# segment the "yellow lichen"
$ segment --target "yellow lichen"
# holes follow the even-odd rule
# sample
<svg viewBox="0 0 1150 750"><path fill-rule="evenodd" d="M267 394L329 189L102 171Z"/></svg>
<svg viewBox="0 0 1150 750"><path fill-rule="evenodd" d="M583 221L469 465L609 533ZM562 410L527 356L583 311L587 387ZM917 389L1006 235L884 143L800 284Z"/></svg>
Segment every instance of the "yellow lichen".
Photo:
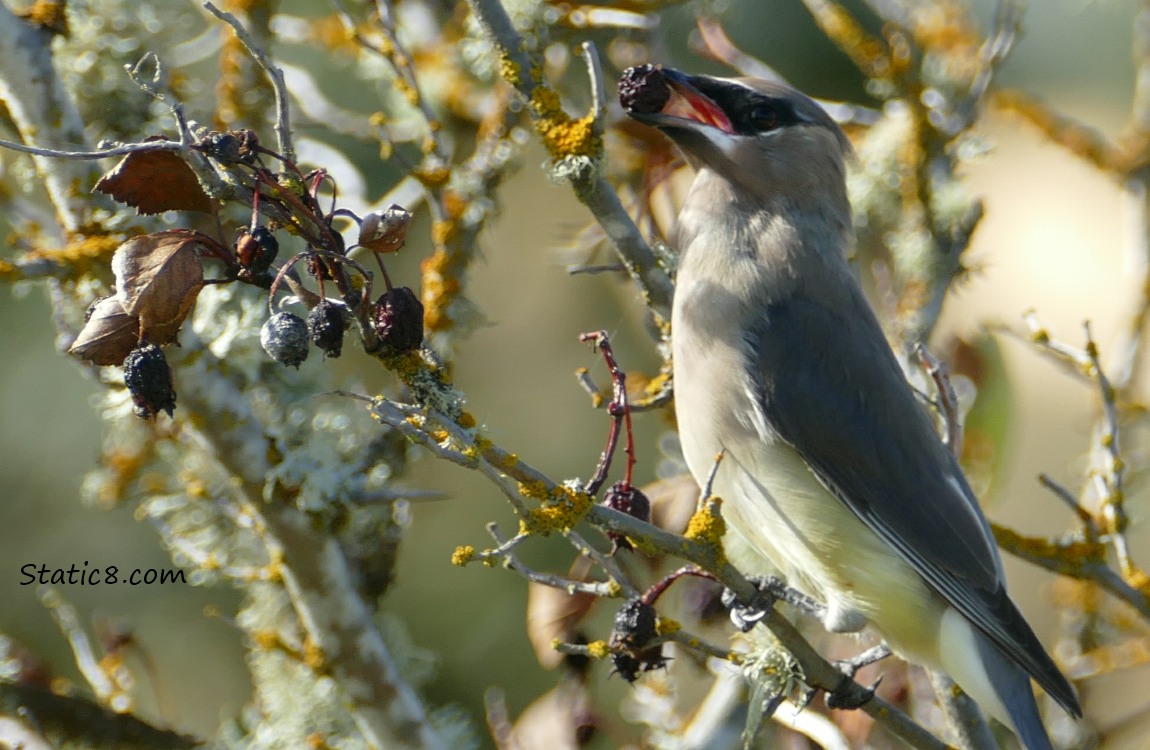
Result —
<svg viewBox="0 0 1150 750"><path fill-rule="evenodd" d="M459 426L468 429L474 428L477 424L473 415L466 411L463 411L457 421Z"/></svg>
<svg viewBox="0 0 1150 750"><path fill-rule="evenodd" d="M520 483L520 493L527 497L538 498L542 495L543 505L539 508L531 510L527 518L521 519L520 526L521 533L546 535L553 531L567 531L580 521L592 505L592 498L587 493L561 485L548 492L545 485L541 482Z"/></svg>
<svg viewBox="0 0 1150 750"><path fill-rule="evenodd" d="M690 519L684 535L687 539L714 548L721 561L723 558L722 539L726 532L725 522L720 513L722 499L715 497L709 497L703 505Z"/></svg>
<svg viewBox="0 0 1150 750"><path fill-rule="evenodd" d="M609 657L611 653L610 647L606 641L602 640L597 640L586 644L589 653L593 658L600 659L604 659Z"/></svg>
<svg viewBox="0 0 1150 750"><path fill-rule="evenodd" d="M674 619L665 617L660 615L656 619L656 631L658 635L665 636L679 631L683 628L680 623Z"/></svg>
<svg viewBox="0 0 1150 750"><path fill-rule="evenodd" d="M595 128L595 112L593 111L581 118L573 119L564 112L561 106L558 93L550 87L541 85L532 90L530 104L534 117L535 127L552 157L556 159L571 156L581 156L594 159L601 153L602 140Z"/></svg>
<svg viewBox="0 0 1150 750"><path fill-rule="evenodd" d="M509 53L504 49L499 49L500 73L502 78L513 86L518 87L521 83L521 68L519 64L512 60Z"/></svg>
<svg viewBox="0 0 1150 750"><path fill-rule="evenodd" d="M456 566L463 567L475 557L475 548L471 545L462 545L455 548L451 557L451 563Z"/></svg>

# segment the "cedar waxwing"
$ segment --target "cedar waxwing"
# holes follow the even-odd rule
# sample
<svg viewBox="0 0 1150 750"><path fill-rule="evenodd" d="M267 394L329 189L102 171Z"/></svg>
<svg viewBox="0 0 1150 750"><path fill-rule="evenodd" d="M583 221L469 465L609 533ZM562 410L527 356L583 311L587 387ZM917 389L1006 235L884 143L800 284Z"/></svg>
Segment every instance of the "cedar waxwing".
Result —
<svg viewBox="0 0 1150 750"><path fill-rule="evenodd" d="M911 662L945 671L990 714L1011 727L1029 750L1051 750L1030 683L1031 676L1072 716L1082 716L1075 692L1008 596L996 542L956 459L940 440L930 416L910 387L846 259L855 239L845 180L851 145L836 123L814 101L785 85L756 79L724 79L644 66L627 70L620 84L620 100L629 115L669 136L697 172L678 217L675 243L680 253L672 317L674 387L681 442L690 471L702 487L720 451L725 454L712 484L731 528L774 563L792 585L826 603L825 627L834 632L856 632L870 622L896 653Z"/></svg>

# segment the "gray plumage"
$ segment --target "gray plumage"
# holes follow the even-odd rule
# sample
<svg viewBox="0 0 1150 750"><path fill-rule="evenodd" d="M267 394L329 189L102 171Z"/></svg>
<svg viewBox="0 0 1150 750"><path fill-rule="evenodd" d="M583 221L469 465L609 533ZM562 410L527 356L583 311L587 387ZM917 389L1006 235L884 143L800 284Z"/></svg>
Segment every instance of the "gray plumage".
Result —
<svg viewBox="0 0 1150 750"><path fill-rule="evenodd" d="M733 528L783 571L791 582L828 603L827 627L849 632L871 622L895 650L909 660L945 670L986 709L1014 728L1029 750L1050 748L1027 677L1032 677L1073 716L1081 715L1076 695L1007 594L997 546L963 473L910 388L845 258L854 241L844 173L852 150L843 132L815 102L784 85L751 79L721 79L648 68L633 77L634 89L648 96L623 98L630 115L670 136L698 172L679 216L676 244L681 253L672 323L676 404L686 460L701 483L720 449L727 454L714 483Z"/></svg>

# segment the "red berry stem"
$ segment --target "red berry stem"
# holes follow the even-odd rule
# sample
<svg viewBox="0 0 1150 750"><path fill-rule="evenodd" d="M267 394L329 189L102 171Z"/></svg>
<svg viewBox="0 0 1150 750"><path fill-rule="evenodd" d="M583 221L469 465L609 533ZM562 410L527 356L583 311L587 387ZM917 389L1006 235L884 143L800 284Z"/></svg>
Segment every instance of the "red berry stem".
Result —
<svg viewBox="0 0 1150 750"><path fill-rule="evenodd" d="M625 384L626 374L618 365L606 330L595 331L579 335L580 342L590 342L601 352L612 378L612 397L607 407L608 413L612 418L606 446L602 453L594 475L585 486L585 491L591 495L595 495L606 480L618 442L621 426L625 432L626 440L624 449L627 456L627 463L622 483L626 488L631 486L634 466L636 462L634 439L631 418L631 409L628 401Z"/></svg>
<svg viewBox="0 0 1150 750"><path fill-rule="evenodd" d="M678 579L689 576L702 578L714 581L719 581L715 575L694 565L688 565L674 571L652 586L641 595L640 599L644 604L653 605L660 596Z"/></svg>

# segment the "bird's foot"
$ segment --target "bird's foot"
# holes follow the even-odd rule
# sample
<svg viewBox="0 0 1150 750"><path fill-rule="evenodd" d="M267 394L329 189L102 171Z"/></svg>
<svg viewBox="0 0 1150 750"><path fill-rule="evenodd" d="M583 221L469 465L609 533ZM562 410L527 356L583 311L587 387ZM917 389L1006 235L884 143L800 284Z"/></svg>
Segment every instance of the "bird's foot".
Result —
<svg viewBox="0 0 1150 750"><path fill-rule="evenodd" d="M755 579L750 580L757 585L758 592L752 601L745 603L740 602L732 589L724 588L720 600L722 604L729 612L729 616L732 623L741 632L749 632L758 622L762 620L774 605L775 598L761 588Z"/></svg>
<svg viewBox="0 0 1150 750"><path fill-rule="evenodd" d="M877 645L849 659L838 660L833 663L836 668L849 678L853 680L858 671L891 655L891 650L885 642Z"/></svg>
<svg viewBox="0 0 1150 750"><path fill-rule="evenodd" d="M772 576L753 576L748 578L761 592L775 600L782 601L792 606L801 612L822 621L826 618L827 607L820 602L796 589L789 586L782 579Z"/></svg>
<svg viewBox="0 0 1150 750"><path fill-rule="evenodd" d="M826 703L831 709L850 710L857 709L869 702L874 696L878 687L882 680L881 676L873 682L870 686L865 688L855 682L851 677L845 675L838 687L826 693Z"/></svg>
<svg viewBox="0 0 1150 750"><path fill-rule="evenodd" d="M749 603L740 602L732 591L728 589L724 590L721 600L724 606L728 608L732 622L742 632L747 632L764 617L777 601L783 601L793 606L801 612L822 620L826 617L827 608L818 601L787 585L782 579L772 576L749 576L748 580L758 589L759 595Z"/></svg>

